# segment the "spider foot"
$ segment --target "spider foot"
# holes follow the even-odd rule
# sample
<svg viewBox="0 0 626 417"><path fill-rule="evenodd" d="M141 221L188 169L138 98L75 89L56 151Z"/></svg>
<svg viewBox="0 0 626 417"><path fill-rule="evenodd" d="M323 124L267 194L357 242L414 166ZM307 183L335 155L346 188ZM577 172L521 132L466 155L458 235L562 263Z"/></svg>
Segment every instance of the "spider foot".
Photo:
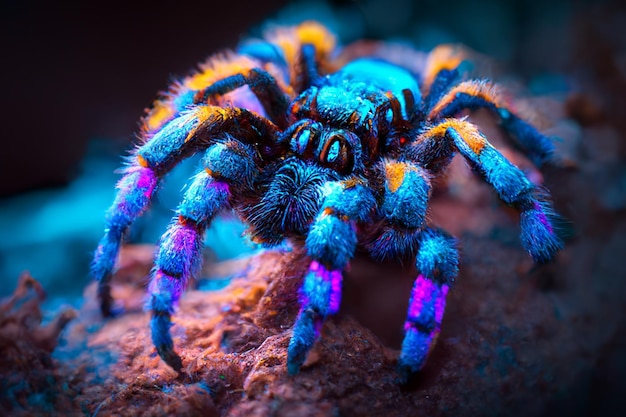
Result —
<svg viewBox="0 0 626 417"><path fill-rule="evenodd" d="M97 294L101 313L104 318L113 318L121 316L125 312L124 307L116 303L111 293L111 288L108 282L105 284L99 283Z"/></svg>
<svg viewBox="0 0 626 417"><path fill-rule="evenodd" d="M406 321L404 326L405 334L401 349L398 366L398 371L401 379L406 382L409 375L416 373L422 369L431 351L435 345L439 334L445 308L446 298L450 286L444 281L434 280L420 274L416 280L413 287ZM451 261L449 267L455 269L456 263Z"/></svg>
<svg viewBox="0 0 626 417"><path fill-rule="evenodd" d="M182 360L179 355L175 353L171 347L157 346L157 351L159 355L171 368L177 372L180 372L182 369Z"/></svg>
<svg viewBox="0 0 626 417"><path fill-rule="evenodd" d="M409 385L419 375L410 364L403 364L399 362L396 368L396 376L393 381L398 385Z"/></svg>
<svg viewBox="0 0 626 417"><path fill-rule="evenodd" d="M530 254L534 261L538 263L546 263L553 259L557 252L563 248L563 242L556 230L559 223L563 221L554 211L548 202L535 199L530 201L530 207L523 209L520 216L521 234L521 240L524 247Z"/></svg>
<svg viewBox="0 0 626 417"><path fill-rule="evenodd" d="M318 314L313 309L303 309L294 325L293 334L288 347L288 354L287 367L289 375L294 375L298 373L306 358L309 351L317 339L319 334L319 329L321 326L321 320Z"/></svg>
<svg viewBox="0 0 626 417"><path fill-rule="evenodd" d="M341 272L337 270L330 270L316 261L313 261L303 283L300 293L301 308L295 323L291 340L288 349L288 359L287 363L288 371L291 375L297 374L300 368L305 361L309 351L319 336L324 319L330 314L336 313L339 307L341 288Z"/></svg>
<svg viewBox="0 0 626 417"><path fill-rule="evenodd" d="M101 240L95 252L94 260L91 265L91 274L98 281L97 293L100 309L103 317L109 317L113 316L113 307L114 301L111 292L111 286L112 272L114 268L115 260L119 251L121 232L115 228L109 228Z"/></svg>
<svg viewBox="0 0 626 417"><path fill-rule="evenodd" d="M179 355L174 350L173 345L173 341L169 332L169 328L172 326L170 313L161 311L153 311L153 315L150 323L153 343L159 355L163 360L166 363L176 371L179 372L182 368L182 361Z"/></svg>
<svg viewBox="0 0 626 417"><path fill-rule="evenodd" d="M98 289L97 293L100 305L99 305L102 316L106 318L113 317L115 313L114 312L113 307L114 301L111 292L110 286L108 283L104 284L101 281L98 285Z"/></svg>
<svg viewBox="0 0 626 417"><path fill-rule="evenodd" d="M409 376L420 371L426 362L429 354L436 342L439 330L431 332L421 331L413 327L406 331L400 356L398 362L398 371L401 379L406 381Z"/></svg>

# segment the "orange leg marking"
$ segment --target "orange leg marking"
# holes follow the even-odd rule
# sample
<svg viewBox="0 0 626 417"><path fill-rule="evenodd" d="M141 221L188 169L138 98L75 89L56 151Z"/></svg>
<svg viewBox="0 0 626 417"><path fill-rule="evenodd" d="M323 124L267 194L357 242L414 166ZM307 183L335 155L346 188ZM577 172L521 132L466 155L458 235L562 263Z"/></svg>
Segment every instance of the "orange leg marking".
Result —
<svg viewBox="0 0 626 417"><path fill-rule="evenodd" d="M467 58L466 54L460 47L453 45L440 45L431 51L427 59L426 66L424 72L424 86L425 90L429 90L437 74L442 70L451 70L456 68Z"/></svg>
<svg viewBox="0 0 626 417"><path fill-rule="evenodd" d="M245 56L238 56L228 52L226 55L216 56L212 57L201 65L201 71L187 78L183 82L185 86L191 90L196 91L202 90L210 86L216 82L230 76L241 73L245 76L254 68L261 68L260 63L253 59Z"/></svg>
<svg viewBox="0 0 626 417"><path fill-rule="evenodd" d="M314 21L308 21L304 22L296 28L296 35L301 44L311 44L315 46L317 57L318 59L327 55L334 50L336 42L335 38L325 27Z"/></svg>
<svg viewBox="0 0 626 417"><path fill-rule="evenodd" d="M492 103L498 107L505 107L505 104L499 96L497 89L493 84L486 82L466 81L456 86L446 93L436 105L432 109L428 116L431 119L436 117L441 111L444 108L454 100L458 94L466 94L481 98L486 101Z"/></svg>
<svg viewBox="0 0 626 417"><path fill-rule="evenodd" d="M409 167L406 164L398 162L393 162L385 164L386 176L388 181L388 185L389 189L394 194L402 184L404 180L406 172Z"/></svg>
<svg viewBox="0 0 626 417"><path fill-rule="evenodd" d="M426 140L440 138L444 137L448 128L452 128L455 129L476 155L479 155L487 143L485 138L479 131L477 127L471 123L464 120L448 119L422 134L419 140Z"/></svg>
<svg viewBox="0 0 626 417"><path fill-rule="evenodd" d="M144 130L148 132L153 131L159 128L174 116L175 110L172 103L164 102L156 102L153 109L150 111L144 120Z"/></svg>
<svg viewBox="0 0 626 417"><path fill-rule="evenodd" d="M193 138L200 127L204 125L208 122L210 124L217 123L224 120L227 116L227 112L230 112L234 117L238 112L234 109L226 109L216 106L203 106L198 108L195 112L195 117L198 121L195 127L188 134L185 140L186 143ZM213 119L210 122L209 119Z"/></svg>
<svg viewBox="0 0 626 417"><path fill-rule="evenodd" d="M148 168L148 164L149 165L147 161L143 156L139 155L137 155L137 161L140 166L144 168Z"/></svg>

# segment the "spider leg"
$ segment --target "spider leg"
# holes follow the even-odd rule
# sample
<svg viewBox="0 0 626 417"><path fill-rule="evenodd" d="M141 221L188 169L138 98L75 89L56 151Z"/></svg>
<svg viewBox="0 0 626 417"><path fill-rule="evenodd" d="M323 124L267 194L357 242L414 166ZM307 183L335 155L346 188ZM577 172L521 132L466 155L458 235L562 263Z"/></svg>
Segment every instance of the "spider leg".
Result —
<svg viewBox="0 0 626 417"><path fill-rule="evenodd" d="M317 82L319 73L328 73L336 70L335 65L331 62L332 54L335 50L336 38L327 28L315 21L306 21L301 24L292 28L277 29L266 37L281 48L290 72L290 83L296 91L300 92Z"/></svg>
<svg viewBox="0 0 626 417"><path fill-rule="evenodd" d="M168 123L147 142L135 151L134 159L117 185L117 194L105 217L105 232L95 252L91 267L91 275L99 282L98 289L101 310L104 316L111 316L113 300L110 293L110 281L122 238L132 222L146 210L157 187L159 179L181 160L211 145L215 136L221 132L231 132L245 139L262 141L268 137L274 138L278 130L271 122L244 109L201 106L184 113Z"/></svg>
<svg viewBox="0 0 626 417"><path fill-rule="evenodd" d="M519 146L526 152L536 166L540 166L551 159L554 150L554 146L550 139L541 133L533 126L513 113L510 107L498 93L494 84L487 81L480 81L472 80L463 82L452 87L435 102L430 109L426 109L428 119L438 121L444 118L453 117L464 109L475 110L481 108L489 109L498 116L502 127L515 138Z"/></svg>
<svg viewBox="0 0 626 417"><path fill-rule="evenodd" d="M449 75L456 74L454 78L458 77L458 68L467 58L467 53L459 46L451 44L444 44L436 47L429 53L422 71L422 86L423 90L433 97L440 96L441 88L446 85L451 86Z"/></svg>
<svg viewBox="0 0 626 417"><path fill-rule="evenodd" d="M158 180L156 173L147 167L135 166L128 168L123 178L117 184L117 193L113 203L106 213L105 218L105 231L95 251L91 267L91 276L98 281L98 296L102 313L105 317L112 315L113 299L110 292L110 281L122 238L131 223L145 211L156 188Z"/></svg>
<svg viewBox="0 0 626 417"><path fill-rule="evenodd" d="M399 359L399 371L401 378L406 379L410 373L414 373L420 370L423 366L438 337L445 307L447 293L458 272L458 254L454 239L443 231L431 228L427 228L419 233L419 248L416 258L416 264L419 274L414 283L410 298L407 316L404 326L405 334Z"/></svg>
<svg viewBox="0 0 626 417"><path fill-rule="evenodd" d="M259 61L247 56L229 53L224 56L219 55L213 56L201 67L201 71L186 78L171 84L167 93L162 94L143 119L143 138L146 142L168 122L179 116L186 110L195 106L212 105L247 108L267 117L283 128L287 125L286 115L290 98L293 94L293 90L284 80L278 68L272 65L264 65ZM235 91L245 86L249 87L248 91Z"/></svg>
<svg viewBox="0 0 626 417"><path fill-rule="evenodd" d="M146 118L148 126L159 126L158 120L162 119L163 113L168 113L171 117L190 105L212 104L216 99L247 85L259 101L269 119L274 121L280 127L285 128L288 124L287 111L293 90L290 86L285 84L279 76L273 75L267 70L261 68L252 60L246 61L243 57L232 60L230 67L226 64L221 64L226 68L220 68L219 77L213 75L209 66L202 72L186 79L182 84L176 86L179 91L174 95L173 99L157 102L154 111ZM303 43L299 45L301 65L296 66L299 71L295 73L295 80L307 87L317 82L320 78L318 71L316 44ZM258 54L254 48L248 48L247 54L254 57ZM318 39L310 40L319 43ZM266 42L262 45L271 45Z"/></svg>
<svg viewBox="0 0 626 417"><path fill-rule="evenodd" d="M170 333L171 315L188 282L200 265L202 244L204 233L217 213L228 205L232 192L237 192L240 188L248 185L257 171L253 159L252 149L236 140L227 138L224 142L217 143L207 150L203 162L205 169L194 177L177 209L177 213L161 240L156 258L149 289L150 296L148 305L152 313L151 322L152 340L161 358L174 369L180 371L183 362L173 349L173 341Z"/></svg>
<svg viewBox="0 0 626 417"><path fill-rule="evenodd" d="M449 69L447 68L443 68L435 75L433 80L423 101L419 110L424 117L430 112L437 102L441 100L445 93L451 89L455 85L459 82L461 76L459 72L456 68Z"/></svg>
<svg viewBox="0 0 626 417"><path fill-rule="evenodd" d="M488 183L494 188L502 200L520 211L521 242L536 263L549 262L563 246L563 242L556 232L556 226L560 218L554 211L546 193L534 186L526 177L523 172L509 161L493 147L472 123L456 119L448 119L426 131L419 137L413 148L407 155L414 158L428 166L432 164L437 165L437 159L449 160L451 151L457 150L483 178Z"/></svg>
<svg viewBox="0 0 626 417"><path fill-rule="evenodd" d="M207 103L213 98L226 94L244 86L248 86L255 95L263 107L269 118L274 121L277 125L284 128L288 124L287 117L287 111L289 104L288 96L283 88L271 74L262 69L254 68L245 70L224 78L216 82L204 89L196 93L194 100L197 103Z"/></svg>
<svg viewBox="0 0 626 417"><path fill-rule="evenodd" d="M376 168L379 177L384 179L380 192L382 199L378 209L379 214L386 219L385 225L366 246L373 258L380 261L388 259L401 259L414 256L418 245L417 236L426 221L428 202L431 192L430 176L428 172L412 161L400 161L391 159L382 161Z"/></svg>
<svg viewBox="0 0 626 417"><path fill-rule="evenodd" d="M439 331L445 305L445 298L449 288L458 272L458 256L454 239L443 232L429 227L425 228L428 203L431 189L429 173L413 161L385 160L378 168L381 177L385 179L381 188L382 200L379 207L379 213L386 219L385 226L372 241L365 243L373 258L380 260L389 259L404 260L409 259L414 262L419 273L412 290L405 327L405 335L399 359L399 371L403 379L422 368L430 351L434 345Z"/></svg>
<svg viewBox="0 0 626 417"><path fill-rule="evenodd" d="M230 52L220 55L214 55L205 63L200 66L201 70L197 73L171 84L168 91L155 101L151 109L143 119L143 135L145 140L150 140L153 134L188 108L198 105L217 104L226 106L226 100L220 100L223 96L247 85L260 103L252 103L243 96L235 98L232 107L256 108L259 113L266 115L282 128L287 127L286 111L291 98L319 80L319 71L326 73L334 71L336 67L330 59L336 45L334 35L321 25L315 22L309 21L293 27L280 27L265 33L265 40L241 44L237 54Z"/></svg>
<svg viewBox="0 0 626 417"><path fill-rule="evenodd" d="M361 184L342 182L329 182L324 187L325 198L321 210L310 227L305 243L308 254L312 260L300 291L300 310L293 329L293 334L288 347L287 367L290 374L296 374L305 360L307 354L317 339L323 322L328 315L336 313L340 307L342 272L353 256L357 241L355 222L367 219L375 205L375 201L369 189Z"/></svg>

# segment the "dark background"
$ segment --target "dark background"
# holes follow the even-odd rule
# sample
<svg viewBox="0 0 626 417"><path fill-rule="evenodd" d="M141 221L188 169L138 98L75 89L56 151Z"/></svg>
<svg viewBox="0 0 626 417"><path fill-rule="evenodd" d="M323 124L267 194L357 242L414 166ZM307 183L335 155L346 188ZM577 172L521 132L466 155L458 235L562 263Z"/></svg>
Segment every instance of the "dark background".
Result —
<svg viewBox="0 0 626 417"><path fill-rule="evenodd" d="M369 0L318 2L255 1L243 0L228 2L150 2L149 6L119 1L100 1L71 5L57 5L51 1L3 1L0 12L2 60L0 67L2 83L2 144L0 154L0 197L37 188L65 184L79 174L77 166L89 140L100 137L119 142L121 148L129 148L139 119L158 91L164 90L172 76L183 76L214 51L233 46L267 18L294 20L332 14L335 28L347 42L357 37L402 38L427 49L440 42L461 42L493 58L525 79L552 73L591 76L600 71L604 81L621 70L607 66L598 69L606 55L623 47L623 10L618 1L558 0L548 2L525 0L502 2L497 0L465 1L403 0L392 2ZM614 114L621 105L620 121L624 111L622 103L607 103L603 111Z"/></svg>
<svg viewBox="0 0 626 417"><path fill-rule="evenodd" d="M182 2L150 2L150 6L143 7L133 2L99 1L68 5L42 1L2 1L1 19L3 62L1 66L3 85L2 114L2 146L0 166L0 196L39 187L62 184L75 177L77 164L84 152L87 141L94 138L105 138L129 142L145 107L149 106L157 92L166 88L171 74L184 75L212 52L222 48L234 46L247 30L285 2L277 0L263 1L244 0L215 6L211 1L189 4Z"/></svg>

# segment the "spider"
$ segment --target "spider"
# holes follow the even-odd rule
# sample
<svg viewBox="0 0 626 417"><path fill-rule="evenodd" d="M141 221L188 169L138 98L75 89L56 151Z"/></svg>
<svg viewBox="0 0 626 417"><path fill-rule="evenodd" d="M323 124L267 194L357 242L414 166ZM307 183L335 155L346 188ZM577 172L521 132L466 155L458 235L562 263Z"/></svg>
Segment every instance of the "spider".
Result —
<svg viewBox="0 0 626 417"><path fill-rule="evenodd" d="M156 101L143 119L140 145L132 153L117 187L116 198L106 214L106 230L95 252L91 272L99 282L98 293L103 316L112 316L111 276L122 238L133 221L147 209L162 177L185 158L200 152L204 154L200 169L190 181L168 229L161 238L148 291L152 340L160 357L177 372L183 368L182 360L173 348L171 316L185 288L199 266L204 233L218 213L231 208L246 225L251 240L267 247L287 242L306 251L310 263L299 292L300 307L288 348L287 372L297 374L327 317L339 311L343 272L357 250L369 253L376 261L412 259L418 270L411 293L398 364L401 375L417 373L424 365L440 331L447 295L458 273L458 255L455 238L430 223L427 214L433 179L441 176L455 154L462 155L477 174L494 188L501 200L520 211L521 243L536 263L549 262L563 245L555 230L556 215L546 193L531 183L520 169L507 160L470 121L458 115L465 110L488 109L518 147L538 166L552 158L552 141L517 115L488 80L465 80L459 68L463 57L451 46L438 46L418 65L398 63L389 44L380 43L374 48L360 44L340 50L332 33L320 23L310 21L291 27L276 27L267 31L263 38L242 43L237 51L213 56L197 72L173 84Z"/></svg>

